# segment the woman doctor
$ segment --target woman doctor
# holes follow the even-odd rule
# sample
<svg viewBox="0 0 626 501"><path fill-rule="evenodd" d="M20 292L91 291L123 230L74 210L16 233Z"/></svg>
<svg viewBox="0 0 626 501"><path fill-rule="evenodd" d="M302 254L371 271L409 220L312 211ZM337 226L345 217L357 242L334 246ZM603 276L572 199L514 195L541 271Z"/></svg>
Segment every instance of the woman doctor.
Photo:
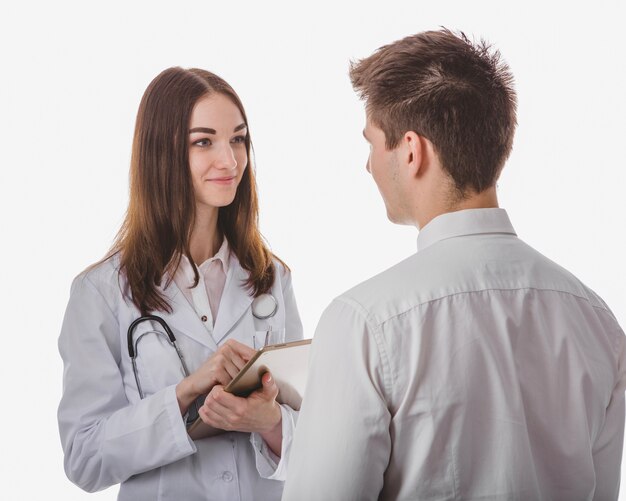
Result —
<svg viewBox="0 0 626 501"><path fill-rule="evenodd" d="M263 388L242 399L222 390L261 345L303 338L288 268L265 247L257 226L257 197L251 161L251 143L245 111L236 93L222 78L200 69L169 68L157 76L147 88L138 111L131 160L129 205L126 218L109 255L74 279L58 345L64 364L63 394L58 413L66 474L76 484L91 493L121 482L118 500L261 500L280 499L297 412L275 400L278 392L270 373L263 376ZM202 421L225 432L195 441L188 436L186 424L189 413L198 408ZM159 320L140 320L129 339L128 330L132 321L149 314L160 316L176 339L176 349ZM263 315L254 315L253 301L256 297L272 307Z"/></svg>

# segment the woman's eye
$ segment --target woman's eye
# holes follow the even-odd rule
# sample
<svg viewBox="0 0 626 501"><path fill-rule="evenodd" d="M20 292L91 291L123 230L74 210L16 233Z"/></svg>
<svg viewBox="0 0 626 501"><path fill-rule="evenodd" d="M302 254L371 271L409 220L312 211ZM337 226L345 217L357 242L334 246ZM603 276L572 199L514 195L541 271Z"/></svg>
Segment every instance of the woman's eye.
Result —
<svg viewBox="0 0 626 501"><path fill-rule="evenodd" d="M232 142L235 143L245 143L245 136L241 135L242 136L237 136L232 139Z"/></svg>
<svg viewBox="0 0 626 501"><path fill-rule="evenodd" d="M210 145L211 143L209 139L201 139L199 140L194 142L193 144L202 147Z"/></svg>

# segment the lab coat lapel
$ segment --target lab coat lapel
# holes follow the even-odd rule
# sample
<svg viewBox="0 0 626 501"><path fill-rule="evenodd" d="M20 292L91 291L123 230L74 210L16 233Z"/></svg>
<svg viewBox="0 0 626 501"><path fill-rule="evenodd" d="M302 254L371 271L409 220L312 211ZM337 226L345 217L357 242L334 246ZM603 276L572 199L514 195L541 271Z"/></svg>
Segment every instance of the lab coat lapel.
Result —
<svg viewBox="0 0 626 501"><path fill-rule="evenodd" d="M173 280L162 290L172 308L172 313L168 313L164 312L159 314L169 325L174 331L178 331L215 351L219 348L213 337L207 331L205 327L193 308ZM167 277L163 278L166 282Z"/></svg>
<svg viewBox="0 0 626 501"><path fill-rule="evenodd" d="M228 272L213 331L213 336L216 343L219 343L232 329L241 318L251 304L253 299L245 285L245 282L248 278L248 273L240 264L237 258L231 253Z"/></svg>

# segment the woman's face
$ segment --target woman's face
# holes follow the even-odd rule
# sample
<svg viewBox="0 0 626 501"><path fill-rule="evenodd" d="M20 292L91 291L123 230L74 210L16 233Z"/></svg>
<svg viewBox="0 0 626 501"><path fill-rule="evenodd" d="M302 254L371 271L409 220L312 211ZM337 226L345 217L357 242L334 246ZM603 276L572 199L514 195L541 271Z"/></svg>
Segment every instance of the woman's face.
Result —
<svg viewBox="0 0 626 501"><path fill-rule="evenodd" d="M247 130L244 120L237 106L227 96L217 93L199 99L192 111L190 123L189 144L189 161L197 208L216 208L226 206L232 203L248 161L245 141Z"/></svg>

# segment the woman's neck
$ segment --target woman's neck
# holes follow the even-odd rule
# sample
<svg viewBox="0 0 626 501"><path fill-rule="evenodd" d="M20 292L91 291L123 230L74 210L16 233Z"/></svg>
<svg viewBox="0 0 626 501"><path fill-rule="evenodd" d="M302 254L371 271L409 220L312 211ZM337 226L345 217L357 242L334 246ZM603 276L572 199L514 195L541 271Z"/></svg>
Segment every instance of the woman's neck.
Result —
<svg viewBox="0 0 626 501"><path fill-rule="evenodd" d="M215 255L218 251L223 241L223 237L218 230L217 226L218 212L218 208L198 207L196 211L196 215L194 227L191 234L189 246L192 259L198 265Z"/></svg>

